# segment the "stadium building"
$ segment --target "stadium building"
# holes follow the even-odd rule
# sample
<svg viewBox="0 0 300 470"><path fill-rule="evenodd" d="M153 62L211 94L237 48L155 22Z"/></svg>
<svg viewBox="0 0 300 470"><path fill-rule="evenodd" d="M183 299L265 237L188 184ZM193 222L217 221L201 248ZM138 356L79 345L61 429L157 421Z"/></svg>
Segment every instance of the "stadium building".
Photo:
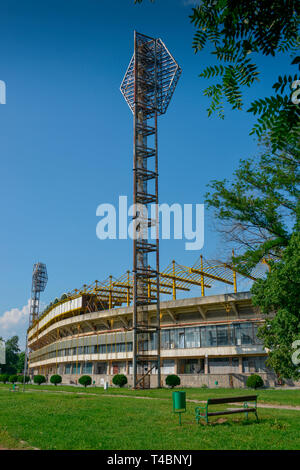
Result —
<svg viewBox="0 0 300 470"><path fill-rule="evenodd" d="M204 272L192 274L173 263L172 269L161 274L161 291L173 294L173 300L160 301L160 342L161 384L164 385L166 376L170 374L180 375L182 386L199 386L244 387L249 374L259 373L268 387L276 384L276 375L266 366L267 352L257 336L258 327L263 324L263 318L260 312L252 306L250 292L237 292L236 283L237 273L223 265L221 274L209 265ZM129 385L132 385L133 335L132 318L133 314L132 295L132 280L128 271L126 283L124 277L114 281L110 280L106 285L97 281L92 285L62 296L49 305L39 318L28 330L29 368L31 374L43 374L49 379L55 372L61 375L65 384L77 383L80 376L86 374L91 376L94 384L102 385L106 382L111 383L113 376L120 372L127 376ZM139 387L157 387L157 362L151 358L157 347L157 333L150 331L140 347L144 349L145 361L138 366L141 379ZM235 292L230 294L205 295L205 287L211 287L213 281L222 280L233 285ZM201 296L176 299L177 290L189 290L191 284L201 286ZM155 322L156 304L147 306L149 323ZM227 274L231 272L232 280Z"/></svg>

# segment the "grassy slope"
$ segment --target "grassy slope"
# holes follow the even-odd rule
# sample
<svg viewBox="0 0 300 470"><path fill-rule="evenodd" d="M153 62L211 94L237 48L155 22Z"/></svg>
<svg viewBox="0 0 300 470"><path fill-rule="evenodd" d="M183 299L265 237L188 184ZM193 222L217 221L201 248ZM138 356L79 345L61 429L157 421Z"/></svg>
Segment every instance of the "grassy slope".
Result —
<svg viewBox="0 0 300 470"><path fill-rule="evenodd" d="M267 390L262 389L255 391L247 389L212 389L190 388L177 388L173 390L184 390L188 399L201 400L205 400L209 397L211 398L225 396L250 395L249 394L259 394L258 403L262 403L280 405L300 406L300 390L283 390L285 389ZM31 389L66 391L76 393L83 393L81 392L96 394L123 394L131 396L141 396L163 398L171 398L171 389L163 389L139 390L135 391L127 388L110 388L107 393L100 387L89 387L84 390L84 387L64 386L59 386L55 387L50 385L44 385L40 386L36 385L26 385L26 388ZM8 388L12 385L6 385L0 384L0 388ZM19 384L21 390L23 385Z"/></svg>
<svg viewBox="0 0 300 470"><path fill-rule="evenodd" d="M0 450L5 449L12 449L16 450L16 449L20 450L31 449L27 444L27 443L19 441L11 436L5 429L0 429Z"/></svg>
<svg viewBox="0 0 300 470"><path fill-rule="evenodd" d="M194 404L189 402L187 412L182 418L183 426L178 426L178 417L172 414L171 400L142 400L100 396L83 396L76 394L33 393L10 393L1 386L0 393L0 428L6 430L13 440L26 441L29 445L42 449L108 449L112 450L131 449L250 449L300 449L299 437L300 431L299 411L259 409L260 423L256 423L254 417L250 415L248 424L240 414L229 417L222 417L222 423L217 423L215 418L209 426L201 425L197 427L194 416Z"/></svg>

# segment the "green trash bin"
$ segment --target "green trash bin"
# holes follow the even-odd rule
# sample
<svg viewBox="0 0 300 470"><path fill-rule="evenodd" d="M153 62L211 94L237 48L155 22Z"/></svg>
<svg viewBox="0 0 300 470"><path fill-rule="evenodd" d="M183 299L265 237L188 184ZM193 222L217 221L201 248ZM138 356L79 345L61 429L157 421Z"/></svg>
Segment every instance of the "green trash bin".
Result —
<svg viewBox="0 0 300 470"><path fill-rule="evenodd" d="M176 392L172 392L173 406L173 411L176 412L180 412L186 411L186 392L180 391L174 391Z"/></svg>
<svg viewBox="0 0 300 470"><path fill-rule="evenodd" d="M179 423L181 426L181 413L186 412L186 392L180 391L174 391L176 392L172 392L173 410L174 413L178 413L179 415Z"/></svg>

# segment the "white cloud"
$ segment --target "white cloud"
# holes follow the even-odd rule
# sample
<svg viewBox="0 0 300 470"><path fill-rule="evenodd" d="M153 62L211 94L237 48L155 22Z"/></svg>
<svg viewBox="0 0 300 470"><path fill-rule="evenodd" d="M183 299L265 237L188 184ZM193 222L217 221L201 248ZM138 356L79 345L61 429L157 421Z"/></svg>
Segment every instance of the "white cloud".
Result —
<svg viewBox="0 0 300 470"><path fill-rule="evenodd" d="M24 306L20 309L16 308L12 308L12 309L5 312L4 313L0 318L0 335L3 330L5 330L6 331L16 327L21 326L27 325L29 320L28 320L30 308L30 300L29 298L27 305Z"/></svg>

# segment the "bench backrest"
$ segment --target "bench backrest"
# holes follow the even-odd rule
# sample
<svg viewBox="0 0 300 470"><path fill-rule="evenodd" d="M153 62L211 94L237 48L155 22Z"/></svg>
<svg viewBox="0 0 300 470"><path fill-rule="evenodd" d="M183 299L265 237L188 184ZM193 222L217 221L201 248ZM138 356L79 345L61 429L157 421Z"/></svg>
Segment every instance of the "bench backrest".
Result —
<svg viewBox="0 0 300 470"><path fill-rule="evenodd" d="M253 401L257 401L257 395L253 395L249 396L240 396L236 397L218 398L207 399L207 404L220 404L231 403L242 402Z"/></svg>

